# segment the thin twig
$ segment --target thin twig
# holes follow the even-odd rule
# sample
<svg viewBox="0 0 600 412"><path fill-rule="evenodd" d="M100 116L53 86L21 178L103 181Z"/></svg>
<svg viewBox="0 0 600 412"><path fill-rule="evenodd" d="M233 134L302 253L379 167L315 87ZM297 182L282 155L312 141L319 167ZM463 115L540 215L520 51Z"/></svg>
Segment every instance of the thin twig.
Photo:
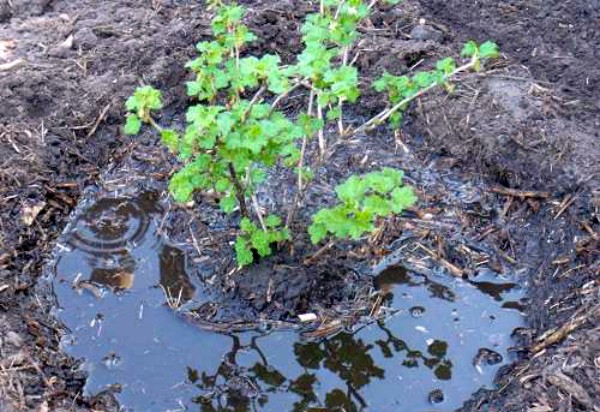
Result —
<svg viewBox="0 0 600 412"><path fill-rule="evenodd" d="M311 264L319 257L334 246L334 241L330 241L322 247L316 252L312 255L306 258L303 263L306 265L310 265Z"/></svg>
<svg viewBox="0 0 600 412"><path fill-rule="evenodd" d="M235 195L238 201L240 207L240 211L243 217L250 217L248 212L244 195L244 190L240 183L239 178L238 180L237 174L232 163L229 163L228 166L231 179L234 186Z"/></svg>
<svg viewBox="0 0 600 412"><path fill-rule="evenodd" d="M242 123L246 120L252 108L258 101L267 89L266 85L262 85L258 91L255 94L251 100L248 106L244 112L242 116Z"/></svg>
<svg viewBox="0 0 600 412"><path fill-rule="evenodd" d="M7 71L18 67L25 64L26 62L25 60L21 59L16 59L16 60L6 63L0 64L0 72L5 71Z"/></svg>
<svg viewBox="0 0 600 412"><path fill-rule="evenodd" d="M318 141L320 153L320 157L323 158L325 157L326 148L323 128L320 128L318 132ZM318 119L322 121L323 119L323 115L322 108L321 104L317 101L317 115Z"/></svg>
<svg viewBox="0 0 600 412"><path fill-rule="evenodd" d="M110 108L112 103L108 103L104 108L99 115L97 119L94 123L93 126L87 134L85 138L89 138L94 135L98 127L105 117L107 113Z"/></svg>
<svg viewBox="0 0 600 412"><path fill-rule="evenodd" d="M298 165L298 190L294 198L293 204L288 213L286 220L285 227L289 229L289 226L293 220L297 209L300 202L303 196L303 192L304 188L302 176L304 167L304 159L305 159L308 136L304 136L302 142L300 157ZM315 92L311 88L308 105L307 112L308 116L311 116L312 114Z"/></svg>
<svg viewBox="0 0 600 412"><path fill-rule="evenodd" d="M503 187L501 186L494 186L488 189L488 190L492 192L509 196L523 198L546 198L550 197L550 192L540 191L521 190Z"/></svg>
<svg viewBox="0 0 600 412"><path fill-rule="evenodd" d="M302 82L299 82L294 85L289 89L285 92L277 96L273 103L272 103L270 111L273 112L276 108L279 103L284 99L293 91L299 87L299 86L304 85Z"/></svg>
<svg viewBox="0 0 600 412"><path fill-rule="evenodd" d="M253 208L256 214L263 230L264 231L266 232L267 230L261 210L256 197L255 194L252 194L251 197Z"/></svg>
<svg viewBox="0 0 600 412"><path fill-rule="evenodd" d="M384 110L350 133L353 135L370 130L378 126L387 120L392 115L403 108L409 103L418 98L439 85L437 82L423 89L413 95L404 99L390 108ZM473 60L468 63L459 67L447 76L444 78L447 80L462 72L469 70L475 66L475 60Z"/></svg>

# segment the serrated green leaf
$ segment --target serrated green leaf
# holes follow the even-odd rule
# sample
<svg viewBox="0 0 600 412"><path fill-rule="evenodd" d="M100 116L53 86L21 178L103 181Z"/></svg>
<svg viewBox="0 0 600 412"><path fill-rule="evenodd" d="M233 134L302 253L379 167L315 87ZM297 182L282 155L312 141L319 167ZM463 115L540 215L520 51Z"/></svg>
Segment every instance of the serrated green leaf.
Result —
<svg viewBox="0 0 600 412"><path fill-rule="evenodd" d="M250 234L257 230L256 226L246 217L241 219L240 223L240 227L242 231L248 234Z"/></svg>
<svg viewBox="0 0 600 412"><path fill-rule="evenodd" d="M371 195L366 197L363 204L365 209L370 211L378 216L387 216L391 211L391 207L388 201L382 197L377 195Z"/></svg>
<svg viewBox="0 0 600 412"><path fill-rule="evenodd" d="M282 221L281 218L275 215L270 215L265 218L265 223L268 228L275 228L281 225Z"/></svg>
<svg viewBox="0 0 600 412"><path fill-rule="evenodd" d="M310 236L311 241L313 244L317 244L323 239L324 239L327 234L327 230L325 226L325 225L317 223L312 223L308 228L308 232Z"/></svg>
<svg viewBox="0 0 600 412"><path fill-rule="evenodd" d="M479 52L479 48L476 42L471 40L466 43L465 44L461 52L461 56L466 57L471 57L476 56Z"/></svg>
<svg viewBox="0 0 600 412"><path fill-rule="evenodd" d="M235 208L236 204L236 200L235 195L231 194L227 196L222 198L221 198L219 202L219 206L223 212L229 214L233 212Z"/></svg>
<svg viewBox="0 0 600 412"><path fill-rule="evenodd" d="M427 88L428 87L436 83L436 80L432 73L425 71L418 73L414 75L412 79L415 84L421 89Z"/></svg>
<svg viewBox="0 0 600 412"><path fill-rule="evenodd" d="M479 50L481 58L486 59L490 59L499 57L500 54L499 49L497 44L491 41L487 41L480 45Z"/></svg>
<svg viewBox="0 0 600 412"><path fill-rule="evenodd" d="M271 253L270 240L270 236L265 232L261 230L256 230L251 235L251 241L252 247L256 249L258 253L261 257L265 257L270 255Z"/></svg>
<svg viewBox="0 0 600 412"><path fill-rule="evenodd" d="M329 110L326 115L327 120L334 120L339 118L342 114L341 108L337 107L336 108Z"/></svg>
<svg viewBox="0 0 600 412"><path fill-rule="evenodd" d="M162 142L167 148L173 152L177 151L179 143L179 136L177 132L171 129L163 129L160 133Z"/></svg>
<svg viewBox="0 0 600 412"><path fill-rule="evenodd" d="M406 187L397 188L393 190L391 194L392 202L392 210L396 213L401 213L405 209L414 205L418 200L412 188L408 186L404 186Z"/></svg>
<svg viewBox="0 0 600 412"><path fill-rule="evenodd" d="M455 60L449 57L438 61L436 64L436 70L437 70L445 75L449 75L455 71L456 67Z"/></svg>
<svg viewBox="0 0 600 412"><path fill-rule="evenodd" d="M127 110L131 112L136 112L139 107L139 102L135 94L134 94L127 99L125 105Z"/></svg>
<svg viewBox="0 0 600 412"><path fill-rule="evenodd" d="M247 242L244 238L238 236L236 239L234 248L236 253L236 260L239 266L245 266L253 263L254 259L253 255L251 251L248 247Z"/></svg>
<svg viewBox="0 0 600 412"><path fill-rule="evenodd" d="M381 77L372 83L372 87L378 92L383 92L388 86L388 85L384 77Z"/></svg>
<svg viewBox="0 0 600 412"><path fill-rule="evenodd" d="M126 119L126 122L123 129L125 134L130 135L135 135L139 133L141 129L142 123L140 119L137 115L133 114L129 114Z"/></svg>
<svg viewBox="0 0 600 412"><path fill-rule="evenodd" d="M337 186L336 189L337 196L344 202L348 203L357 202L361 200L365 193L366 187L363 180L357 176L352 176L345 182Z"/></svg>
<svg viewBox="0 0 600 412"><path fill-rule="evenodd" d="M215 190L218 192L226 192L233 186L228 178L220 177L215 183Z"/></svg>

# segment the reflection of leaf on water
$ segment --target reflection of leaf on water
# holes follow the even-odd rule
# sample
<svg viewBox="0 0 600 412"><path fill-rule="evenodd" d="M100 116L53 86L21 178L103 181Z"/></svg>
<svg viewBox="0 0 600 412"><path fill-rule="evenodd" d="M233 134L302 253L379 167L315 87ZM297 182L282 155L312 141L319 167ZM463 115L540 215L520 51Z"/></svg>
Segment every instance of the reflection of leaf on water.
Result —
<svg viewBox="0 0 600 412"><path fill-rule="evenodd" d="M452 376L452 362L446 358L448 350L448 346L447 342L439 340L435 340L428 345L427 351L431 357L425 355L420 351L410 349L403 340L396 337L385 325L382 321L378 321L377 325L387 336L386 340L380 339L375 342L380 349L384 357L389 358L393 357L395 353L406 352L406 357L401 363L404 367L411 368L415 368L419 367L419 361L422 361L424 365L433 370L434 375L441 380L450 380Z"/></svg>
<svg viewBox="0 0 600 412"><path fill-rule="evenodd" d="M364 407L366 403L357 390L368 384L374 377L383 379L385 371L377 366L369 353L373 346L365 344L362 339L356 339L353 335L346 333L340 333L334 337L319 343L311 342L294 345L294 351L298 363L308 369L319 369L323 367L338 375L347 384L347 395L339 389L335 389L327 394L325 402L329 410L342 410L351 411L358 410L350 397L354 398ZM305 397L297 406L304 406L316 400L311 382L310 390L304 393Z"/></svg>
<svg viewBox="0 0 600 412"><path fill-rule="evenodd" d="M353 412L358 410L355 405L344 392L339 389L334 389L326 395L325 403L328 411L336 411Z"/></svg>
<svg viewBox="0 0 600 412"><path fill-rule="evenodd" d="M448 346L447 342L438 340L434 340L428 347L428 352L437 358L444 358L447 352Z"/></svg>
<svg viewBox="0 0 600 412"><path fill-rule="evenodd" d="M319 382L314 374L304 373L294 380L290 382L289 390L301 396L301 400L294 403L293 412L302 412L317 401L317 397L314 391L314 385Z"/></svg>
<svg viewBox="0 0 600 412"><path fill-rule="evenodd" d="M450 380L452 377L452 365L451 361L445 360L443 363L436 367L434 371L435 376L439 379L442 380Z"/></svg>
<svg viewBox="0 0 600 412"><path fill-rule="evenodd" d="M297 361L299 365L305 368L312 369L321 369L321 363L327 356L327 352L321 348L320 344L315 342L310 342L306 343L294 343L294 352Z"/></svg>
<svg viewBox="0 0 600 412"><path fill-rule="evenodd" d="M266 366L260 363L256 363L252 368L248 369L253 372L255 376L266 384L272 387L271 390L273 390L278 387L279 387L285 383L286 379L282 374L271 366Z"/></svg>
<svg viewBox="0 0 600 412"><path fill-rule="evenodd" d="M187 378L189 382L193 384L197 382L199 379L199 375L197 369L194 369L188 366L187 369Z"/></svg>
<svg viewBox="0 0 600 412"><path fill-rule="evenodd" d="M352 335L345 333L340 333L334 337L319 344L313 342L298 344L294 345L294 350L298 364L309 369L318 369L323 367L335 373L342 379L356 388L359 388L369 383L372 377L384 378L384 370L376 366L372 357L367 353L374 347L371 345L367 345L360 339L355 339Z"/></svg>
<svg viewBox="0 0 600 412"><path fill-rule="evenodd" d="M367 344L361 339L356 339L352 334L342 333L321 342L295 343L294 350L297 362L305 371L295 379L290 379L271 366L257 344L258 337L254 337L250 344L242 345L238 336L232 336L234 346L226 355L214 374L204 373L188 367L187 375L188 381L202 390L204 394L195 398L194 402L200 405L202 411L247 411L268 404L267 392L287 392L296 394L300 397L293 405L293 412L302 412L310 409L316 411L315 405L325 405L325 411L359 411L358 405L365 407L366 403L358 391L362 387L370 383L373 378L384 379L384 370L378 367L369 352L375 347ZM326 369L337 375L347 386L343 389L335 389L327 393L324 400L320 401L314 389L319 383L317 375L307 371L322 369ZM259 359L251 368L245 368L237 365L237 357L241 351L257 353Z"/></svg>

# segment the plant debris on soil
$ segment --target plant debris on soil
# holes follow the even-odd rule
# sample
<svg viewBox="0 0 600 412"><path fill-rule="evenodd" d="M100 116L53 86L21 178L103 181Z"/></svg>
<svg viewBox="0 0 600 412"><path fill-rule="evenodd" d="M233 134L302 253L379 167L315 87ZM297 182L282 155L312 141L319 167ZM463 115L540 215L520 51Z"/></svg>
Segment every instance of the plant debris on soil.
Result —
<svg viewBox="0 0 600 412"><path fill-rule="evenodd" d="M600 48L600 5L594 1L477 1L470 5L454 0L407 0L399 6L380 9L361 30L363 38L357 63L362 71L373 78L384 70L401 74L458 51L464 39L497 41L506 58L484 73L463 75L451 96L437 91L418 100L407 114L406 128L394 135L384 128L358 138L336 154L306 200L318 205L328 201L334 183L351 171L363 171L374 165L398 165L406 169L411 183L420 191L421 204L411 214L386 222L381 232L364 249L348 242L325 252L326 262L338 270L307 270L299 259L295 264L307 275L292 279L284 267L276 277L256 266L257 276L219 277L214 281L240 305L216 320L229 321L243 312L251 322L260 313L282 321L320 305L329 310L349 296L347 290L336 295L330 291L368 286L371 280L359 273L408 242L403 234L412 233L410 254L401 256L414 271L431 270L434 263L453 276L469 278L481 264L501 273L508 268L517 271L528 298L524 308L528 326L519 331L519 357L497 376L497 390L479 390L460 410L467 411L587 411L600 409L600 263ZM172 161L151 135L134 140L121 135L124 99L142 82L164 90L169 112L176 118L185 107L184 64L194 53L194 44L210 35L206 6L194 1L0 0L0 297L0 411L38 410L119 410L111 390L91 396L82 392L86 379L80 362L61 351L62 327L52 315L51 300L36 284L86 187L98 187L107 193L124 185L141 185L150 178L164 186ZM198 198L194 209L174 206L164 224L174 240L192 245L201 239L209 258L196 257L207 278L233 266L232 255L224 245L231 229L207 199ZM310 2L291 0L279 2L243 1L250 9L249 24L262 41L254 45L249 53L274 52L289 60L301 46L298 28L304 15L312 9ZM366 89L355 117L368 117L384 104ZM459 176L479 189L467 194L444 175ZM202 235L219 228L223 238L203 240ZM295 256L312 253L305 241ZM273 260L273 266L290 264Z"/></svg>

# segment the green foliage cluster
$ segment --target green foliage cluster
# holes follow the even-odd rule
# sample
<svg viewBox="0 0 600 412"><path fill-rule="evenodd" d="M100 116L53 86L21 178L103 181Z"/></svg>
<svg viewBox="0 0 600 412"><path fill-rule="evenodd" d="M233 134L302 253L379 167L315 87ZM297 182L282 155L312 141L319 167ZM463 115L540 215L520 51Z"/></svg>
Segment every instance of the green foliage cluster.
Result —
<svg viewBox="0 0 600 412"><path fill-rule="evenodd" d="M247 218L242 218L240 225L241 233L236 239L235 248L238 265L246 265L252 263L254 260L253 250L255 250L260 257L265 257L271 255L272 251L271 246L276 243L291 239L288 228L281 228L282 222L278 216L270 215L265 218L265 228L260 228Z"/></svg>
<svg viewBox="0 0 600 412"><path fill-rule="evenodd" d="M389 118L391 124L395 127L399 127L402 121L402 112L407 108L409 104L417 95L434 86L441 86L450 92L454 89L450 79L457 72L458 68L455 59L448 57L437 61L434 69L429 71L425 70L418 72L412 76L395 76L386 72L377 80L373 84L374 89L379 92L387 91L389 100L392 105L399 105L398 110L391 114ZM481 61L498 57L499 53L498 46L494 43L490 41L484 43L480 45L473 41L469 41L465 45L461 54L464 57L470 57L471 61L467 65L472 67L478 72L481 68Z"/></svg>
<svg viewBox="0 0 600 412"><path fill-rule="evenodd" d="M417 200L412 188L403 184L403 172L392 168L385 168L380 171L369 173L361 177L354 175L335 188L339 203L336 207L319 210L313 217L312 223L308 229L312 242L317 243L329 235L339 239L358 239L363 235L374 230L376 219L394 214L400 214L404 209L413 205Z"/></svg>
<svg viewBox="0 0 600 412"><path fill-rule="evenodd" d="M272 215L265 218L255 200L256 191L264 181L269 168L279 164L291 168L299 174L298 193L302 193L312 175L311 166L304 163L306 142L318 134L321 161L326 155L325 131L328 122L336 120L340 139L348 132L343 125L343 104L356 102L360 95L358 70L350 59L350 52L358 37L358 26L369 14L376 1L350 0L321 0L319 12L308 15L302 29L303 50L294 64L284 66L277 55L246 56L244 50L256 37L243 22L245 9L234 2L211 0L208 5L216 10L211 25L213 40L197 43L198 56L185 65L195 77L186 83L187 94L194 103L187 108L184 131L163 127L154 121L152 114L163 107L161 92L150 86L139 87L125 104L128 112L124 130L128 134L138 134L145 122L159 131L163 143L182 160L183 167L174 174L170 182L170 189L177 202L188 202L196 190L211 191L218 196L220 209L229 214L238 208L242 216L241 231L235 244L238 264L251 264L256 254L262 257L271 255L271 244L290 239L289 220L283 225L279 217ZM400 211L416 201L411 189L402 185L402 173L390 168L361 177L354 176L336 189L341 203L334 208L318 211L309 230L313 242L317 243L327 236L356 239L373 228L377 219ZM435 70L419 72L411 77L386 74L373 85L376 90L387 92L392 106L371 121L379 123L389 118L396 127L410 99L434 85L441 85L451 90L450 78L460 70L451 57L438 62ZM310 91L309 104L305 111L292 118L277 109L278 105L294 88L305 87ZM461 54L471 59L470 67L480 68L479 60L494 57L498 48L491 42L480 45L469 41ZM254 216L249 210L249 203L254 207Z"/></svg>

